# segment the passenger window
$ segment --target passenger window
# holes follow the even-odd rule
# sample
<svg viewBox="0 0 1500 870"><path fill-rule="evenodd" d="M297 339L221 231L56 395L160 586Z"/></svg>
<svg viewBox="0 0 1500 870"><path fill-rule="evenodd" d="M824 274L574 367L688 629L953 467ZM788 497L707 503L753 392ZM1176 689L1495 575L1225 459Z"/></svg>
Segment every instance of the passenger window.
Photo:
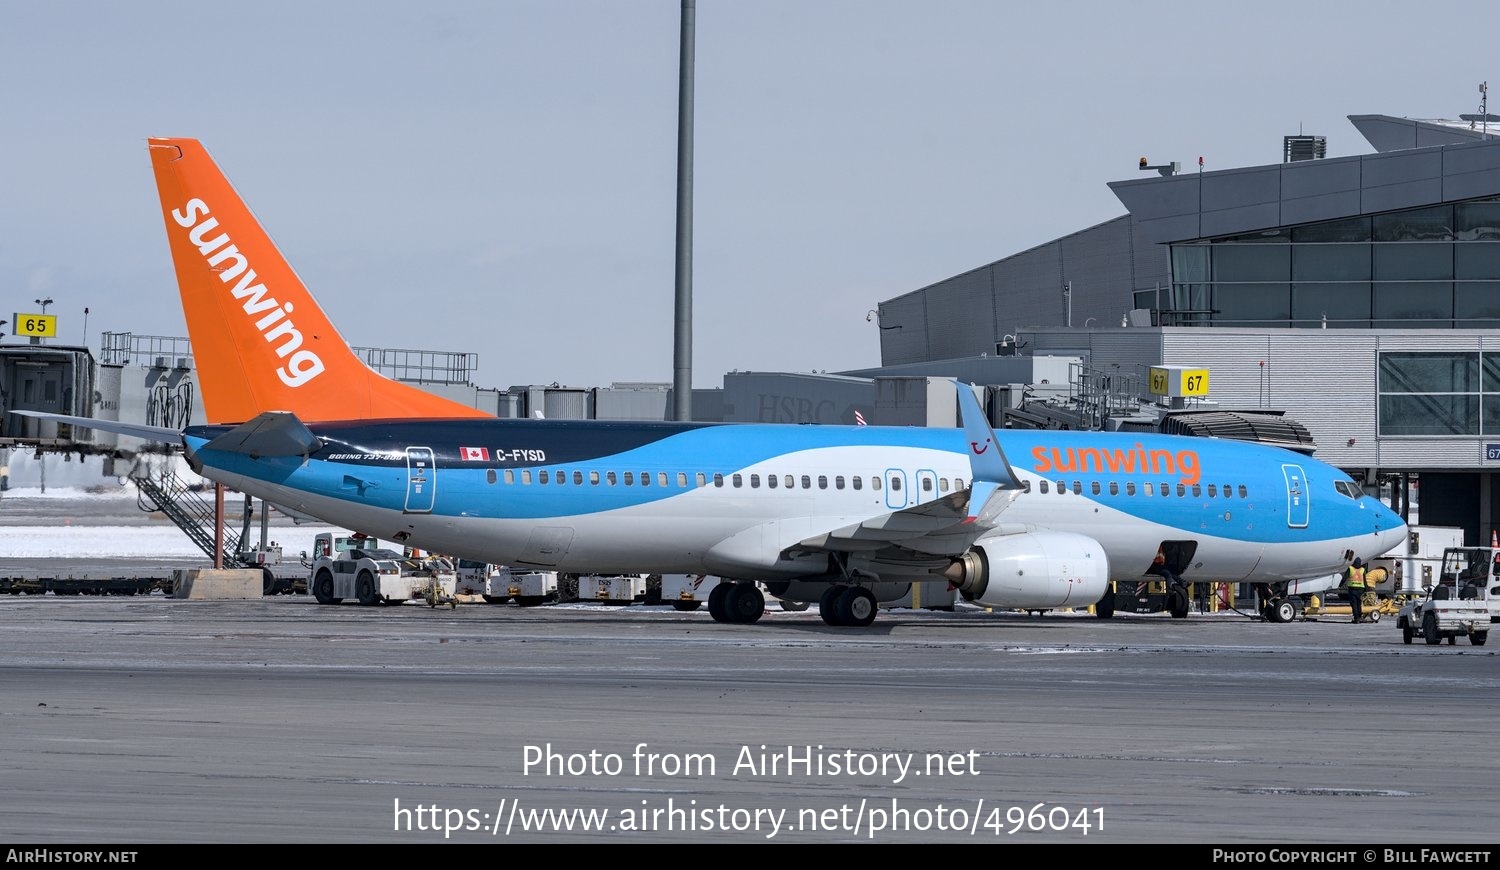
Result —
<svg viewBox="0 0 1500 870"><path fill-rule="evenodd" d="M965 488L965 484L964 479L960 478L955 478L954 482L954 486L956 490L961 490Z"/></svg>
<svg viewBox="0 0 1500 870"><path fill-rule="evenodd" d="M540 484L546 484L550 483L549 471L545 470L541 470L538 474L538 480Z"/></svg>
<svg viewBox="0 0 1500 870"><path fill-rule="evenodd" d="M700 488L706 486L707 479L705 473L699 472L695 476L696 487Z"/></svg>
<svg viewBox="0 0 1500 870"><path fill-rule="evenodd" d="M618 481L616 472L611 470L611 471L606 472L606 480L609 486L616 486Z"/></svg>
<svg viewBox="0 0 1500 870"><path fill-rule="evenodd" d="M921 480L921 487L924 492L933 492L933 483L931 478L927 477L923 477Z"/></svg>
<svg viewBox="0 0 1500 870"><path fill-rule="evenodd" d="M801 480L802 488L807 489L811 489L811 479L809 475L802 475Z"/></svg>
<svg viewBox="0 0 1500 870"><path fill-rule="evenodd" d="M759 488L760 484L760 476L757 474L750 474L750 488Z"/></svg>
<svg viewBox="0 0 1500 870"><path fill-rule="evenodd" d="M651 472L641 472L639 475L639 481L641 486L651 486Z"/></svg>
<svg viewBox="0 0 1500 870"><path fill-rule="evenodd" d="M522 472L522 481L523 485L530 485L532 482L532 473L529 469Z"/></svg>
<svg viewBox="0 0 1500 870"><path fill-rule="evenodd" d="M630 471L623 472L623 485L630 486L634 484L634 473Z"/></svg>
<svg viewBox="0 0 1500 870"><path fill-rule="evenodd" d="M555 483L559 485L567 484L567 472L560 470L556 472L555 479Z"/></svg>
<svg viewBox="0 0 1500 870"><path fill-rule="evenodd" d="M1136 495L1136 484L1133 482L1127 482L1126 487L1126 493L1128 496L1132 496Z"/></svg>
<svg viewBox="0 0 1500 870"><path fill-rule="evenodd" d="M732 477L733 488L741 488L743 485L743 476L739 473L735 473Z"/></svg>
<svg viewBox="0 0 1500 870"><path fill-rule="evenodd" d="M600 476L599 472L595 470L591 470L589 473L589 481L591 485L599 486L600 480Z"/></svg>
<svg viewBox="0 0 1500 870"><path fill-rule="evenodd" d="M1160 486L1160 494L1164 497L1169 497L1171 494L1171 484L1164 482Z"/></svg>
<svg viewBox="0 0 1500 870"><path fill-rule="evenodd" d="M857 475L851 476L851 485L852 489L857 491L862 489L862 478Z"/></svg>
<svg viewBox="0 0 1500 870"><path fill-rule="evenodd" d="M1200 485L1195 484L1191 488L1192 495L1196 498L1201 498L1202 490Z"/></svg>
<svg viewBox="0 0 1500 870"><path fill-rule="evenodd" d="M505 483L512 486L515 482L515 472L511 469L507 469L505 472Z"/></svg>
<svg viewBox="0 0 1500 870"><path fill-rule="evenodd" d="M581 471L573 471L573 481L574 485L582 485L583 481L583 475ZM593 481L597 484L597 478ZM597 473L593 473L596 478Z"/></svg>
<svg viewBox="0 0 1500 870"><path fill-rule="evenodd" d="M841 475L837 475L835 478L835 489L839 490L843 490L845 487L845 478Z"/></svg>
<svg viewBox="0 0 1500 870"><path fill-rule="evenodd" d="M1060 480L1056 482L1056 489L1058 494L1065 494L1067 491L1067 486L1066 481Z"/></svg>
<svg viewBox="0 0 1500 870"><path fill-rule="evenodd" d="M881 490L882 486L881 478L878 476L872 476L871 483L871 489L877 491Z"/></svg>
<svg viewBox="0 0 1500 870"><path fill-rule="evenodd" d="M767 487L773 489L778 487L778 478L776 474L767 475Z"/></svg>
<svg viewBox="0 0 1500 870"><path fill-rule="evenodd" d="M1072 489L1075 494L1082 494L1082 486L1080 481L1075 480L1072 485Z"/></svg>
<svg viewBox="0 0 1500 870"><path fill-rule="evenodd" d="M665 487L669 485L669 481L668 474L664 472L658 472L658 485Z"/></svg>
<svg viewBox="0 0 1500 870"><path fill-rule="evenodd" d="M1208 484L1208 495L1210 498L1217 497L1217 487L1213 484Z"/></svg>
<svg viewBox="0 0 1500 870"><path fill-rule="evenodd" d="M1176 485L1176 495L1179 497L1185 497L1186 493L1186 488L1184 484L1180 483Z"/></svg>
<svg viewBox="0 0 1500 870"><path fill-rule="evenodd" d="M796 482L793 475L787 474L784 478L784 484L786 488L791 489L795 488Z"/></svg>
<svg viewBox="0 0 1500 870"><path fill-rule="evenodd" d="M1023 480L1021 485L1022 487L1022 491L1026 493L1030 493L1032 488L1032 484L1030 480Z"/></svg>
<svg viewBox="0 0 1500 870"><path fill-rule="evenodd" d="M486 474L487 483L491 484L495 484L497 480L496 470L492 469L487 469Z"/></svg>
<svg viewBox="0 0 1500 870"><path fill-rule="evenodd" d="M713 477L714 486L722 488L724 485L724 477L722 473L715 473Z"/></svg>
<svg viewBox="0 0 1500 870"><path fill-rule="evenodd" d="M1119 495L1119 484L1115 481L1111 481L1109 484L1109 493L1112 495Z"/></svg>
<svg viewBox="0 0 1500 870"><path fill-rule="evenodd" d="M1242 484L1238 486L1238 494L1241 499L1244 499L1248 497L1247 489L1245 485Z"/></svg>
<svg viewBox="0 0 1500 870"><path fill-rule="evenodd" d="M1154 495L1154 484L1147 482L1143 484L1144 495L1149 497Z"/></svg>
<svg viewBox="0 0 1500 870"><path fill-rule="evenodd" d="M949 491L949 484L948 479L945 477L939 479L939 491L945 493Z"/></svg>
<svg viewBox="0 0 1500 870"><path fill-rule="evenodd" d="M1094 495L1101 495L1101 483L1098 481L1093 481L1091 484L1091 493Z"/></svg>
<svg viewBox="0 0 1500 870"><path fill-rule="evenodd" d="M893 491L900 491L902 488L902 478L898 476L893 475L890 480L890 489Z"/></svg>
<svg viewBox="0 0 1500 870"><path fill-rule="evenodd" d="M820 475L818 478L818 488L825 491L828 487L828 479L826 475Z"/></svg>
<svg viewBox="0 0 1500 870"><path fill-rule="evenodd" d="M1048 481L1042 479L1039 483L1039 492L1045 494L1050 492Z"/></svg>

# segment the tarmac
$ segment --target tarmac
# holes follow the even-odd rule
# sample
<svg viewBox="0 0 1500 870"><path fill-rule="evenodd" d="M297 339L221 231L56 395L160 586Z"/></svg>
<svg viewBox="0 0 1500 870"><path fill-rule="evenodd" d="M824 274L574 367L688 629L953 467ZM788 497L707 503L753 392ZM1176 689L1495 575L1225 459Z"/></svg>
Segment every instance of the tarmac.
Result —
<svg viewBox="0 0 1500 870"><path fill-rule="evenodd" d="M727 625L667 607L462 605L322 606L303 594L246 601L191 601L152 596L0 596L1 839L38 844L577 842L670 843L979 842L1209 844L1256 851L1277 847L1492 844L1487 800L1500 772L1491 740L1500 703L1500 646L1403 644L1393 620L1354 626L1340 619L1272 624L1237 613L1095 617L1080 613L885 610L868 629L827 627L813 610L786 614L772 605L759 624Z"/></svg>

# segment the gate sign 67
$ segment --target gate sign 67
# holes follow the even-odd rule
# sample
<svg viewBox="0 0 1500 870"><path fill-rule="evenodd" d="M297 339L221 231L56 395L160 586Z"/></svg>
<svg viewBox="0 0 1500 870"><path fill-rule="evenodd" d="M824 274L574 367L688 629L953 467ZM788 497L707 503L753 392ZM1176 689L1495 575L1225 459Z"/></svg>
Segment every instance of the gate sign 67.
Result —
<svg viewBox="0 0 1500 870"><path fill-rule="evenodd" d="M1500 444L1491 443L1486 445L1486 460L1491 461L1500 460Z"/></svg>
<svg viewBox="0 0 1500 870"><path fill-rule="evenodd" d="M15 325L14 334L23 337L57 337L57 315L17 313L13 315Z"/></svg>

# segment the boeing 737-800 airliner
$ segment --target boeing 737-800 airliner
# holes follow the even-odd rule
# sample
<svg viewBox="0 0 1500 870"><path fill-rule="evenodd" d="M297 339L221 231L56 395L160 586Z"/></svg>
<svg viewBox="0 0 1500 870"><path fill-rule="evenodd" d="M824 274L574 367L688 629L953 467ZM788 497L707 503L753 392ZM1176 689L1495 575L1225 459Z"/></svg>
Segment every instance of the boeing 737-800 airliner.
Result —
<svg viewBox="0 0 1500 870"><path fill-rule="evenodd" d="M1355 556L1377 557L1405 538L1403 521L1338 469L1304 455L1258 444L1213 438L1100 432L992 430L971 387L956 385L963 428L500 419L378 375L355 356L198 141L163 137L148 141L208 422L181 431L79 420L85 425L181 443L195 470L211 480L324 521L426 550L522 568L575 572L693 573L720 577L709 607L718 622L754 622L765 609L764 589L787 601L816 602L829 625L869 625L880 601L903 597L911 583L951 583L976 603L1000 609L1083 608L1101 601L1111 579L1138 581L1161 549L1184 579L1278 584L1337 573ZM1185 594L1172 607L1186 614Z"/></svg>

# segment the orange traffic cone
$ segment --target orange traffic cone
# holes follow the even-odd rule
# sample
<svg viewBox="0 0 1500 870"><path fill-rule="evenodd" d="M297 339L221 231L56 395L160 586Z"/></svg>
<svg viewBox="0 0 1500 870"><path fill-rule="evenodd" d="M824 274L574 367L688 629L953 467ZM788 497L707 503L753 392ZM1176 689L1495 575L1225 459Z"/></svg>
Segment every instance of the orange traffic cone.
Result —
<svg viewBox="0 0 1500 870"><path fill-rule="evenodd" d="M1500 548L1500 530L1492 530L1491 545L1492 548Z"/></svg>

